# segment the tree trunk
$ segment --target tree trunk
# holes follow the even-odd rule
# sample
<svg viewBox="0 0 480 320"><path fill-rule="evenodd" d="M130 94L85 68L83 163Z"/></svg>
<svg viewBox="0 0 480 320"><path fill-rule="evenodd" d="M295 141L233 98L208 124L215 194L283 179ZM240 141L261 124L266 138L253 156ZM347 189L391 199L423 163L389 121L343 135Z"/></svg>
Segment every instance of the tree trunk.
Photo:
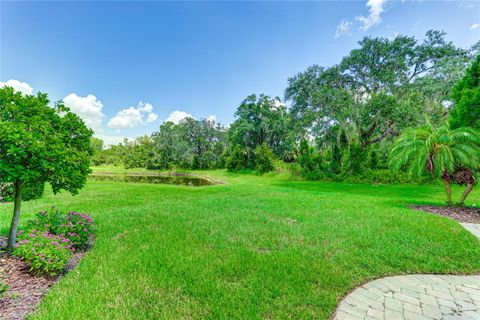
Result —
<svg viewBox="0 0 480 320"><path fill-rule="evenodd" d="M444 182L446 197L447 206L452 204L451 197L451 192L450 181L445 180L442 182Z"/></svg>
<svg viewBox="0 0 480 320"><path fill-rule="evenodd" d="M14 212L11 223L9 234L8 243L7 247L10 249L13 249L16 242L17 232L20 216L20 211L22 195L22 184L20 181L16 181L15 184L15 195L14 208Z"/></svg>
<svg viewBox="0 0 480 320"><path fill-rule="evenodd" d="M451 188L450 183L451 179L449 174L445 171L443 171L442 178L445 187L446 199L447 205L451 205L452 204L451 197Z"/></svg>
<svg viewBox="0 0 480 320"><path fill-rule="evenodd" d="M470 193L473 189L473 183L468 183L466 188L460 199L458 204L461 205L463 205L465 200Z"/></svg>

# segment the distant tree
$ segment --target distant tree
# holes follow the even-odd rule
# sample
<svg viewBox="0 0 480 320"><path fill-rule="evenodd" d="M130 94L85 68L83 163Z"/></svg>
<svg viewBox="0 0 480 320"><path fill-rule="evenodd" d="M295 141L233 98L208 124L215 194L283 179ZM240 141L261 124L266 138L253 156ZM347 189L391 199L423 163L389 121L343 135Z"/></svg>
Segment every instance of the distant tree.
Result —
<svg viewBox="0 0 480 320"><path fill-rule="evenodd" d="M138 137L133 140L129 141L125 141L125 147L126 151L125 153L124 160L125 168L142 168L146 167L152 152L152 140L149 136L145 135L145 136Z"/></svg>
<svg viewBox="0 0 480 320"><path fill-rule="evenodd" d="M424 127L407 129L396 141L390 153L390 160L389 164L393 171L398 171L406 169L409 175L418 177L427 173L436 178L441 178L444 182L447 199L447 204L452 204L450 186L452 177L459 170L465 172L470 171L470 178L465 179L467 188L457 204L462 205L473 187L474 182L472 170L479 168L480 160L480 134L472 128L466 128L450 129L448 125L444 124L437 129L428 121Z"/></svg>
<svg viewBox="0 0 480 320"><path fill-rule="evenodd" d="M166 122L160 125L159 131L152 133L152 146L153 156L148 160L147 168L152 169L169 169L174 166L183 166L185 163L185 156L188 152L187 142L182 140L182 134L179 126L171 122Z"/></svg>
<svg viewBox="0 0 480 320"><path fill-rule="evenodd" d="M103 140L96 138L92 137L91 140L91 144L93 152L92 161L93 165L100 165L104 163L105 163L104 146Z"/></svg>
<svg viewBox="0 0 480 320"><path fill-rule="evenodd" d="M251 95L246 98L237 109L235 113L235 120L230 127L228 131L228 141L231 146L241 145L247 156L247 166L253 169L255 164L255 148L265 142L278 158L284 158L287 134L288 115L286 110L286 106L277 98L272 98L262 94L259 96Z"/></svg>
<svg viewBox="0 0 480 320"><path fill-rule="evenodd" d="M201 169L214 168L219 166L221 162L221 156L224 152L226 140L226 130L221 126L210 120L204 119L198 120L191 118L186 118L179 124L182 135L182 139L187 142L189 151L187 164L193 169Z"/></svg>
<svg viewBox="0 0 480 320"><path fill-rule="evenodd" d="M8 247L12 248L16 241L17 230L20 216L22 193L25 184L49 182L55 194L63 189L75 194L83 187L90 172L90 159L93 152L90 140L93 132L87 128L83 121L60 102L51 107L46 94L30 95L24 95L9 87L2 87L0 91L0 181L13 183L15 191L14 210L9 234Z"/></svg>
<svg viewBox="0 0 480 320"><path fill-rule="evenodd" d="M478 55L472 64L467 70L463 78L453 87L452 96L455 105L450 113L450 124L452 128L467 127L472 127L480 130L480 55Z"/></svg>
<svg viewBox="0 0 480 320"><path fill-rule="evenodd" d="M414 38L400 35L393 39L366 37L359 42L359 48L354 49L335 66L326 68L315 65L289 79L284 98L291 102L290 117L293 132L298 132L297 140L310 134L317 140L325 140L328 136L345 131L350 133L348 148L349 158L344 169L351 173L364 166L371 148L386 140L395 136L406 128L424 124L423 114L428 113L436 123L440 122L446 110L444 102L448 99L452 85L458 78L468 62L470 54L465 50L455 47L452 43L445 40L445 33L438 31L428 31L422 43ZM333 139L329 143L336 144L339 139ZM345 152L338 147L335 151Z"/></svg>
<svg viewBox="0 0 480 320"><path fill-rule="evenodd" d="M103 150L104 146L104 141L98 138L93 137L90 139L91 141L92 150L95 152L99 152Z"/></svg>
<svg viewBox="0 0 480 320"><path fill-rule="evenodd" d="M147 167L151 169L167 169L175 166L190 169L198 169L215 168L221 166L223 153L226 147L226 129L213 121L204 119L198 120L191 118L187 118L182 120L179 124L168 122L161 125L158 132L152 133L152 144Z"/></svg>

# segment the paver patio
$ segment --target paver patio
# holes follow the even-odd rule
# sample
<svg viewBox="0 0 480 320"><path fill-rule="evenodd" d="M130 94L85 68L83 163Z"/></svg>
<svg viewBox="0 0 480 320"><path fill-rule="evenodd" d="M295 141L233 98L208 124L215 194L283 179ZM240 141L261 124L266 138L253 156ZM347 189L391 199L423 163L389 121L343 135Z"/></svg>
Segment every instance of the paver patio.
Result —
<svg viewBox="0 0 480 320"><path fill-rule="evenodd" d="M353 291L340 303L334 318L336 320L356 320L361 319L384 320L402 320L443 319L448 320L453 319L480 320L480 275L461 276L451 275L419 275L409 275L395 276L378 279L365 284ZM462 225L480 239L480 224L466 223Z"/></svg>

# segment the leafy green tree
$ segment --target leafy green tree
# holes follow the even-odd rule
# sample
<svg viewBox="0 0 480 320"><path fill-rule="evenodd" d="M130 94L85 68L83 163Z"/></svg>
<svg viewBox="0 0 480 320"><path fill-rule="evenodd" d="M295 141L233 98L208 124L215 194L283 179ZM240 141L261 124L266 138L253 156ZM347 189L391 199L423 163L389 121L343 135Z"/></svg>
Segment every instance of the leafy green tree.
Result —
<svg viewBox="0 0 480 320"><path fill-rule="evenodd" d="M91 140L91 144L93 152L92 161L93 165L100 165L104 163L106 161L104 153L104 143L102 139L92 137Z"/></svg>
<svg viewBox="0 0 480 320"><path fill-rule="evenodd" d="M316 140L328 140L331 145L337 144L338 140L330 140L326 137L343 132L349 132L348 159L345 169L349 173L353 173L359 168L363 168L371 148L398 134L406 128L424 124L423 114L428 113L436 122L440 121L446 110L444 103L449 95L451 87L467 64L469 56L467 51L456 47L445 39L445 33L438 31L428 31L422 43L414 38L400 35L393 39L365 37L359 44L359 48L354 49L335 66L326 68L315 65L289 79L285 97L291 104L290 114L292 130L299 139L309 134L314 136ZM334 152L343 153L338 145Z"/></svg>
<svg viewBox="0 0 480 320"><path fill-rule="evenodd" d="M454 107L450 113L450 124L452 128L467 127L472 127L480 130L480 55L477 56L473 63L467 70L464 77L455 85L452 91L452 97L454 101Z"/></svg>
<svg viewBox="0 0 480 320"><path fill-rule="evenodd" d="M187 142L189 151L188 166L194 169L200 169L215 168L219 166L221 162L221 156L223 153L225 148L226 130L221 126L212 121L206 119L198 120L191 118L186 118L179 123L182 133L182 139Z"/></svg>
<svg viewBox="0 0 480 320"><path fill-rule="evenodd" d="M104 148L104 144L103 140L102 140L98 138L93 137L90 139L91 141L92 150L95 152L101 152Z"/></svg>
<svg viewBox="0 0 480 320"><path fill-rule="evenodd" d="M138 137L134 140L125 142L126 154L125 152L124 160L125 168L143 168L147 166L147 163L151 155L152 145L152 140L149 136L145 135L145 136Z"/></svg>
<svg viewBox="0 0 480 320"><path fill-rule="evenodd" d="M180 166L184 165L184 160L188 147L185 141L182 141L182 134L179 126L171 122L166 122L160 125L159 131L152 134L153 154L147 165L147 168L152 169L169 169L175 165Z"/></svg>
<svg viewBox="0 0 480 320"><path fill-rule="evenodd" d="M17 230L20 216L22 193L25 184L34 183L42 184L49 182L55 194L63 189L75 194L83 187L90 172L90 159L93 152L90 139L93 133L76 114L72 113L62 102L56 103L53 107L49 107L49 101L46 94L39 93L35 96L22 94L9 87L0 88L0 181L13 183L15 190L14 211L10 228L8 243L8 247L12 248L16 241Z"/></svg>
<svg viewBox="0 0 480 320"><path fill-rule="evenodd" d="M443 124L436 129L428 120L427 124L423 127L407 129L396 141L390 153L390 158L389 165L393 171L407 170L408 174L415 177L419 177L425 174L429 174L434 178L441 178L445 186L446 198L449 205L452 203L450 186L452 177L458 169L467 168L473 170L478 170L480 163L480 134L472 128L464 128L450 129L447 124ZM473 187L474 181L472 176L467 182L467 187L458 204L462 205Z"/></svg>
<svg viewBox="0 0 480 320"><path fill-rule="evenodd" d="M222 156L226 147L226 129L213 121L205 120L207 119L198 120L191 118L187 118L182 120L178 125L171 122L164 123L160 126L159 131L152 134L152 145L147 167L151 169L168 169L174 166L191 169L198 169L215 168L221 166L222 162Z"/></svg>
<svg viewBox="0 0 480 320"><path fill-rule="evenodd" d="M228 131L228 141L231 146L241 145L247 157L247 166L253 169L255 165L255 148L265 142L278 158L284 158L286 152L285 147L286 145L288 117L286 106L282 104L278 98L271 98L262 94L259 96L251 95L246 98L237 109L235 113L235 120L230 127Z"/></svg>
<svg viewBox="0 0 480 320"><path fill-rule="evenodd" d="M275 170L274 169L274 161L275 157L272 151L265 142L262 144L256 147L255 152L255 169L261 174Z"/></svg>

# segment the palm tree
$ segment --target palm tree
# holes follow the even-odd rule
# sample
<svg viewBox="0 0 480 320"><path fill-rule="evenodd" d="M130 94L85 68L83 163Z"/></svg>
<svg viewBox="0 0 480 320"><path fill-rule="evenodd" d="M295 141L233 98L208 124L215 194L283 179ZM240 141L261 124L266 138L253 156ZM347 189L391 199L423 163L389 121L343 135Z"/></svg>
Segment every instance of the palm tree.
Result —
<svg viewBox="0 0 480 320"><path fill-rule="evenodd" d="M474 180L473 175L473 171L480 169L480 133L471 128L460 128L452 130L446 123L436 129L427 118L426 126L408 129L396 140L392 149L391 148L389 165L393 171L397 171L405 169L409 175L418 177L425 174L431 174L432 177L442 179L444 183L447 200L447 204L452 205L450 183L456 172L461 170L463 174L463 181L468 185L458 204L463 205L464 201L473 188Z"/></svg>

